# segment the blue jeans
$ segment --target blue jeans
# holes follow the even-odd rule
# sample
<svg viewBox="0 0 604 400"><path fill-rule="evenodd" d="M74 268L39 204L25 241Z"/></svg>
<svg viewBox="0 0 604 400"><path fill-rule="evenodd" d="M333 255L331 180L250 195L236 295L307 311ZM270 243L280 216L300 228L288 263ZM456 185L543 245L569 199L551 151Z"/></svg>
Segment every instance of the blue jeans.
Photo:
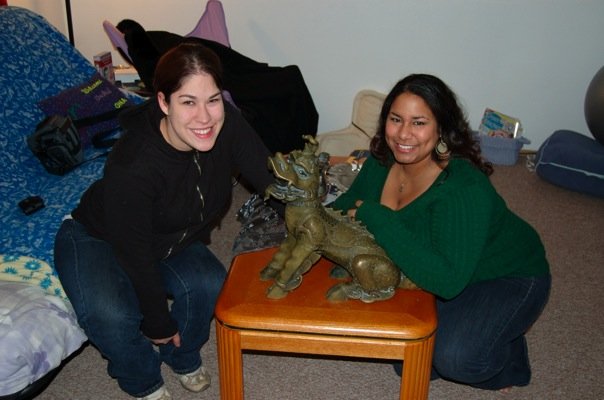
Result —
<svg viewBox="0 0 604 400"><path fill-rule="evenodd" d="M117 379L120 388L132 396L143 397L160 388L163 384L160 367L163 361L176 373L183 374L196 370L202 363L200 351L209 338L210 327L216 300L226 275L226 270L217 258L200 242L194 243L182 251L159 262L165 290L172 297L171 316L177 322L182 345L177 348L172 343L158 346L159 352L140 330L142 318L132 284L126 274L117 261L111 246L106 242L90 236L82 225L73 220L65 220L60 228L55 239L55 267L65 291L75 310L79 323L91 342L108 361L108 374Z"/></svg>
<svg viewBox="0 0 604 400"><path fill-rule="evenodd" d="M527 278L500 278L471 285L455 298L447 301L437 300L438 322L433 362L433 371L441 377L483 389L495 390L511 386L525 386L530 382L531 374L527 345L524 335L541 313L547 301L551 284L551 276Z"/></svg>
<svg viewBox="0 0 604 400"><path fill-rule="evenodd" d="M496 390L511 386L525 386L530 382L531 374L527 344L524 334L538 318L548 300L551 283L551 276L527 278L501 278L477 283L469 286L458 296L450 300L437 299L438 326L436 334L432 373L431 379L442 378L484 389ZM401 364L397 363L394 368L400 376Z"/></svg>

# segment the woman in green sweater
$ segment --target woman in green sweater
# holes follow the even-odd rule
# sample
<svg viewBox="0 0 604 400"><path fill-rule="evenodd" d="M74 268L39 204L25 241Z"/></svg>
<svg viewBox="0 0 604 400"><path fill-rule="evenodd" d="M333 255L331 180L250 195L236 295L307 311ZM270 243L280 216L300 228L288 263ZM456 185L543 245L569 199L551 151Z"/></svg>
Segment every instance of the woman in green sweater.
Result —
<svg viewBox="0 0 604 400"><path fill-rule="evenodd" d="M350 189L333 203L333 208L346 211L349 216L365 224L403 273L420 287L436 295L439 324L433 360L433 376L492 390L528 385L531 375L525 333L538 317L547 301L551 279L543 245L537 233L532 227L509 210L488 179L493 170L492 166L483 160L468 123L455 95L439 78L429 75L415 74L400 80L385 99L380 116L378 130L371 143L371 154Z"/></svg>

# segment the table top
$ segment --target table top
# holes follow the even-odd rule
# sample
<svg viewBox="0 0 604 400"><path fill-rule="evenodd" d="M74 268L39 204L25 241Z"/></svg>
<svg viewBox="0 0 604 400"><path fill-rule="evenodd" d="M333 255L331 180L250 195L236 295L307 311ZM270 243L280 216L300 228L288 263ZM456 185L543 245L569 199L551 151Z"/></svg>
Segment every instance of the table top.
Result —
<svg viewBox="0 0 604 400"><path fill-rule="evenodd" d="M266 297L266 291L273 282L260 280L260 272L269 262L276 248L238 255L234 258L225 283L217 302L215 314L217 319L231 328L307 333L387 338L408 340L429 337L435 330L437 325L435 300L433 295L421 290L409 290L397 289L395 294L390 300L365 303L358 300L349 300L341 302L330 302L325 296L328 290L340 281L329 276L333 263L323 258L306 273L300 286L281 299L270 299Z"/></svg>

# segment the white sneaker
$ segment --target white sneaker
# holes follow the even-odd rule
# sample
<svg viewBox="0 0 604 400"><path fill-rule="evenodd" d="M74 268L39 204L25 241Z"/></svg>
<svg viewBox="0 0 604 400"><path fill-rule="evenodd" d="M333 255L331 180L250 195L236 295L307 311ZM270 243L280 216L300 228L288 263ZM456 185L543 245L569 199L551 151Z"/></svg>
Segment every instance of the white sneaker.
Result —
<svg viewBox="0 0 604 400"><path fill-rule="evenodd" d="M135 399L142 400L170 400L173 398L172 397L164 385L154 392L144 397L138 397Z"/></svg>
<svg viewBox="0 0 604 400"><path fill-rule="evenodd" d="M205 367L201 366L201 367L194 371L190 373L181 375L177 374L179 380L183 387L188 390L194 392L200 392L206 390L210 386L211 382L211 378Z"/></svg>

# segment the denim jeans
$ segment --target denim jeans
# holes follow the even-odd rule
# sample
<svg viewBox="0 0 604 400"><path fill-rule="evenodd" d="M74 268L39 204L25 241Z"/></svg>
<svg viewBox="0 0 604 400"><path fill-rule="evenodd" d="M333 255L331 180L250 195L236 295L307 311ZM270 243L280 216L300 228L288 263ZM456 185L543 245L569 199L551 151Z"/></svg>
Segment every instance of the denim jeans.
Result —
<svg viewBox="0 0 604 400"><path fill-rule="evenodd" d="M442 378L484 389L496 390L511 386L525 386L530 382L531 372L525 333L538 318L548 300L551 283L551 276L527 278L501 278L477 283L469 286L458 296L450 300L437 299L438 326L436 334L431 379ZM394 365L396 372L400 375L402 371L402 364L398 363Z"/></svg>
<svg viewBox="0 0 604 400"><path fill-rule="evenodd" d="M459 296L447 301L437 300L438 323L433 362L434 373L446 379L463 383L479 388L495 390L511 386L525 386L530 382L531 372L526 341L524 334L537 319L541 313L547 301L551 284L551 276L527 278L502 278L476 283L466 288Z"/></svg>
<svg viewBox="0 0 604 400"><path fill-rule="evenodd" d="M143 397L153 392L163 385L160 366L163 361L176 373L183 374L196 370L202 363L200 351L209 338L210 324L213 317L215 303L227 272L217 258L201 242L196 242L182 251L159 262L162 278L166 292L173 298L170 311L173 319L177 322L182 346L176 347L171 343L155 347L139 330L142 318L132 284L119 264L109 243L90 236L82 225L70 219L63 222L56 236L55 247L55 267L65 291L75 310L79 323L91 342L108 361L108 374L116 379L121 389L132 396Z"/></svg>

